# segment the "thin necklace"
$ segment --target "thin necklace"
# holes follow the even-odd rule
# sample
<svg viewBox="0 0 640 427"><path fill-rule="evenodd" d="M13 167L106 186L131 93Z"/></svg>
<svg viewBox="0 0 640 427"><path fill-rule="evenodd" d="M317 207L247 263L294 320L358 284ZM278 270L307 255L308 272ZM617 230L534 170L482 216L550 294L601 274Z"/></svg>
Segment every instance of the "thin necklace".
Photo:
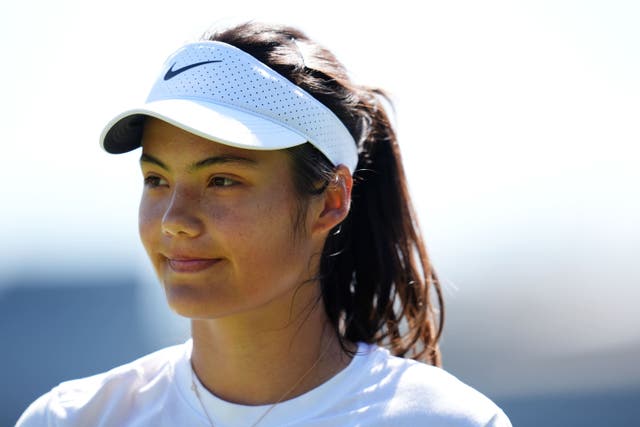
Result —
<svg viewBox="0 0 640 427"><path fill-rule="evenodd" d="M299 385L310 373L318 364L325 355L329 348L328 344L309 369L296 381L294 385L290 388L274 403L251 425L251 427L256 427L261 421ZM213 422L201 398L200 393L196 384L195 373L193 367L191 368L192 382L191 388L195 394L208 420L211 427L215 427Z"/></svg>

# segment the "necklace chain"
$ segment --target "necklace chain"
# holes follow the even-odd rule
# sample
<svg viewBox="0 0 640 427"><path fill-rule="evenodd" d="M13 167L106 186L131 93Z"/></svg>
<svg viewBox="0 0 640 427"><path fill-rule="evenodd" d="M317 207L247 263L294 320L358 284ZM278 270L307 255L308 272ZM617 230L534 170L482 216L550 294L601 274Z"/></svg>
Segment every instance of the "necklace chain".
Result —
<svg viewBox="0 0 640 427"><path fill-rule="evenodd" d="M256 427L268 414L292 392L297 388L302 381L307 377L318 364L325 355L328 350L329 346L327 345L309 369L297 380L292 387L287 390L276 402L269 406L265 412L250 426L252 427ZM191 388L196 396L208 420L211 427L215 427L213 422L201 398L200 393L196 384L195 372L192 367L191 371L192 377L192 383Z"/></svg>

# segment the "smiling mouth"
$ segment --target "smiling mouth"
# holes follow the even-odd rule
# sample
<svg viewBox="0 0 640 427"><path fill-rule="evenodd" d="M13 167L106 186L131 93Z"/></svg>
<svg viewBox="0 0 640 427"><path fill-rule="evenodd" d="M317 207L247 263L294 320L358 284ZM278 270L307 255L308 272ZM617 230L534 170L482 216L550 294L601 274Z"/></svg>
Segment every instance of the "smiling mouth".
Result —
<svg viewBox="0 0 640 427"><path fill-rule="evenodd" d="M194 273L199 272L205 270L218 263L221 259L220 258L210 259L201 259L193 258L177 259L167 258L167 262L171 270L178 273Z"/></svg>

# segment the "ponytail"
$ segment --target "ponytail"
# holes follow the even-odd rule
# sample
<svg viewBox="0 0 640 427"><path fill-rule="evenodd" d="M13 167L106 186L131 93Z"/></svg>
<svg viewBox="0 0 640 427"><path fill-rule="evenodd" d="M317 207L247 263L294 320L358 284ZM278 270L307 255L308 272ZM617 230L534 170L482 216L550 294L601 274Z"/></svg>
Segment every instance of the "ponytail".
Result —
<svg viewBox="0 0 640 427"><path fill-rule="evenodd" d="M354 342L361 341L386 345L393 354L424 360L436 365L440 365L440 355L437 343L441 333L443 320L443 302L438 280L429 262L409 195L396 136L380 100L384 95L381 90L361 89L361 108L365 115L358 167L354 175L351 212L339 232L328 237L321 263L321 273L325 306L332 320L344 316L344 338ZM438 313L431 302L432 290L437 298ZM331 256L339 251L340 256Z"/></svg>
<svg viewBox="0 0 640 427"><path fill-rule="evenodd" d="M442 331L444 316L442 292L435 272L429 261L409 194L396 135L380 99L390 100L382 90L358 86L351 82L344 68L329 51L314 43L298 30L288 27L269 27L254 23L248 23L206 37L234 45L252 55L304 89L329 108L341 119L358 144L359 160L354 176L351 210L346 219L332 230L326 240L320 262L319 278L325 310L346 350L345 341L374 343L388 347L392 354L421 360L440 366L441 358L438 343ZM300 196L309 197L323 191L326 186L318 186L318 182L329 182L334 167L315 147L307 143L287 150L292 159L294 180ZM302 202L298 218L306 212Z"/></svg>

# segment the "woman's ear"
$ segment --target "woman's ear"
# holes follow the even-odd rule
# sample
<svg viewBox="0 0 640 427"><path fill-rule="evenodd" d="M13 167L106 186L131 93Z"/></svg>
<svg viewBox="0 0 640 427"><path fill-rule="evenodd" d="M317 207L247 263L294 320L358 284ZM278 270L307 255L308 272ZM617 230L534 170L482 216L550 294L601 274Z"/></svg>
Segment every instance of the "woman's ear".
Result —
<svg viewBox="0 0 640 427"><path fill-rule="evenodd" d="M320 233L325 234L345 219L349 212L351 200L351 194L353 183L352 175L347 167L341 164L336 167L334 177L321 196L320 205L314 213L313 223L311 229L314 234Z"/></svg>

